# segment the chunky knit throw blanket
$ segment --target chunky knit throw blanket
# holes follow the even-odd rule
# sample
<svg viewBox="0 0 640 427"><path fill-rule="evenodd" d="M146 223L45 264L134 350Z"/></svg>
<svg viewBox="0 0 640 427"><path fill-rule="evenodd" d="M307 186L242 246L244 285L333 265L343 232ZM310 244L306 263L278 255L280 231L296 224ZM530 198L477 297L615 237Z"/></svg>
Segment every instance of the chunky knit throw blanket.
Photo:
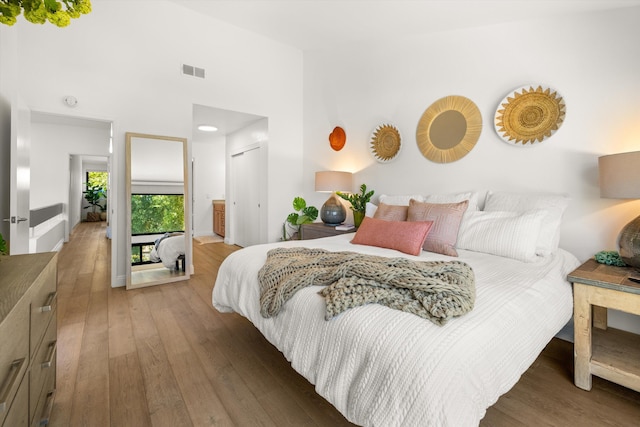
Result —
<svg viewBox="0 0 640 427"><path fill-rule="evenodd" d="M391 258L361 254L353 252L332 252L321 249L303 248L278 248L269 251L265 263L259 272L261 316L266 317L276 316L287 300L298 290L312 285L325 286L319 293L325 297L326 305L325 319L329 320L348 309L370 303L377 303L392 308L415 314L442 326L449 318L464 314L472 309L475 301L475 281L472 269L465 263L458 261L415 261L404 258Z"/></svg>

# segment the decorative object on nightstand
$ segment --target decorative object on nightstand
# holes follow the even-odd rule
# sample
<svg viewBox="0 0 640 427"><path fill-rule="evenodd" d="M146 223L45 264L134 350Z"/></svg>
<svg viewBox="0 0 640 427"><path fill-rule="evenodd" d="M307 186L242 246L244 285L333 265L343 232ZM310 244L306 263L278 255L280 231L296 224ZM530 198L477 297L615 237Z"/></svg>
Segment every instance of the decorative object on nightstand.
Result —
<svg viewBox="0 0 640 427"><path fill-rule="evenodd" d="M283 225L283 233L282 240L300 239L301 235L300 230L301 225L311 223L317 218L318 214L317 208L313 206L307 206L306 201L301 197L295 197L292 203L293 209L297 212L290 213ZM293 232L289 233L287 228L294 228Z"/></svg>
<svg viewBox="0 0 640 427"><path fill-rule="evenodd" d="M600 195L604 198L631 199L640 199L640 151L603 156L598 158L599 172ZM622 260L628 265L640 271L640 215L626 225L620 232L618 238L619 253Z"/></svg>
<svg viewBox="0 0 640 427"><path fill-rule="evenodd" d="M323 222L327 225L338 225L345 221L346 217L346 209L336 194L339 191L350 191L352 187L352 174L349 172L333 171L320 171L315 173L315 192L330 192L332 193L328 200L322 206L320 212L320 216Z"/></svg>
<svg viewBox="0 0 640 427"><path fill-rule="evenodd" d="M374 190L367 191L367 187L365 183L360 186L360 194L352 193L346 194L342 192L337 192L336 194L343 199L348 200L351 204L351 208L353 212L354 219L354 223L355 227L359 227L365 215L366 209L366 205L371 199L374 193Z"/></svg>

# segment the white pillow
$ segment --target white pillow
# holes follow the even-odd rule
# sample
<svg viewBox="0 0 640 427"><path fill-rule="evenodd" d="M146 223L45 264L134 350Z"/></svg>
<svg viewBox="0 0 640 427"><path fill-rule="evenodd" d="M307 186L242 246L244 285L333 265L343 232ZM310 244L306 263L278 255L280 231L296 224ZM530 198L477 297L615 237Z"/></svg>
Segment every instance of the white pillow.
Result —
<svg viewBox="0 0 640 427"><path fill-rule="evenodd" d="M470 212L464 216L459 228L457 248L486 253L511 258L526 262L536 261L536 246L544 217L549 213L543 209L523 213L511 212L492 212L480 211Z"/></svg>
<svg viewBox="0 0 640 427"><path fill-rule="evenodd" d="M478 192L464 192L466 193L448 194L444 194L428 195L424 197L424 202L431 203L441 204L448 203L458 203L469 199L468 207L466 212L478 210Z"/></svg>
<svg viewBox="0 0 640 427"><path fill-rule="evenodd" d="M384 203L388 205L392 205L409 206L409 200L413 199L419 202L424 202L423 196L419 195L387 195L383 194L379 196L379 203Z"/></svg>
<svg viewBox="0 0 640 427"><path fill-rule="evenodd" d="M372 217L373 217L375 213L377 210L378 206L370 202L367 202L365 206L365 216Z"/></svg>
<svg viewBox="0 0 640 427"><path fill-rule="evenodd" d="M485 201L484 211L500 211L523 212L539 209L547 210L547 214L543 220L540 234L538 238L536 253L542 256L546 256L555 252L558 248L560 237L560 228L562 217L569 203L569 198L561 195L545 194L526 194L502 192L488 192Z"/></svg>

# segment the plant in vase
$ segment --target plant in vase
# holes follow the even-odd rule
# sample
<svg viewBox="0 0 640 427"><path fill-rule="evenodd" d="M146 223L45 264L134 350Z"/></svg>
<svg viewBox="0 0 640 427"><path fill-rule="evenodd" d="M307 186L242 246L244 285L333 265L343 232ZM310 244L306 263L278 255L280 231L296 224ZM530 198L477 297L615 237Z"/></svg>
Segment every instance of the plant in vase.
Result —
<svg viewBox="0 0 640 427"><path fill-rule="evenodd" d="M318 209L313 206L307 206L306 201L301 197L295 197L292 204L295 212L289 214L283 226L283 231L282 240L290 240L295 238L299 238L299 232L301 224L311 223L318 217Z"/></svg>
<svg viewBox="0 0 640 427"><path fill-rule="evenodd" d="M101 208L100 201L106 196L106 192L102 186L96 185L91 186L87 185L86 191L83 192L85 200L90 204L84 208L92 208L92 212L87 213L87 221L90 222L100 221L100 213L96 212L96 208Z"/></svg>
<svg viewBox="0 0 640 427"><path fill-rule="evenodd" d="M349 201L351 204L351 208L353 212L354 222L355 227L359 227L365 215L366 209L366 205L371 199L374 193L374 190L367 191L367 187L365 183L360 186L360 193L350 193L336 192L337 195L343 199Z"/></svg>

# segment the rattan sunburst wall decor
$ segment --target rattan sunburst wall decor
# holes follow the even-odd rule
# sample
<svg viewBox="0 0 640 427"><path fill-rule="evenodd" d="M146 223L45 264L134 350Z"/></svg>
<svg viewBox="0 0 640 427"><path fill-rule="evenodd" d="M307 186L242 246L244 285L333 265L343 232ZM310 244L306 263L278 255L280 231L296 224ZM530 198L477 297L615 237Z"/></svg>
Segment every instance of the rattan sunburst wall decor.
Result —
<svg viewBox="0 0 640 427"><path fill-rule="evenodd" d="M479 110L475 103L466 97L452 95L437 100L426 109L419 121L416 132L416 140L419 149L426 158L436 163L447 163L455 161L463 157L471 151L477 142L482 130L482 118Z"/></svg>
<svg viewBox="0 0 640 427"><path fill-rule="evenodd" d="M531 86L525 86L517 89L508 95L500 102L495 115L495 128L499 136L505 141L509 143L525 145L529 143L541 142L554 134L563 123L566 113L566 105L562 96L554 89L540 85L535 88Z"/></svg>
<svg viewBox="0 0 640 427"><path fill-rule="evenodd" d="M394 125L388 124L382 124L375 129L371 136L370 147L372 154L378 162L385 163L394 159L400 151L402 145L400 132Z"/></svg>

